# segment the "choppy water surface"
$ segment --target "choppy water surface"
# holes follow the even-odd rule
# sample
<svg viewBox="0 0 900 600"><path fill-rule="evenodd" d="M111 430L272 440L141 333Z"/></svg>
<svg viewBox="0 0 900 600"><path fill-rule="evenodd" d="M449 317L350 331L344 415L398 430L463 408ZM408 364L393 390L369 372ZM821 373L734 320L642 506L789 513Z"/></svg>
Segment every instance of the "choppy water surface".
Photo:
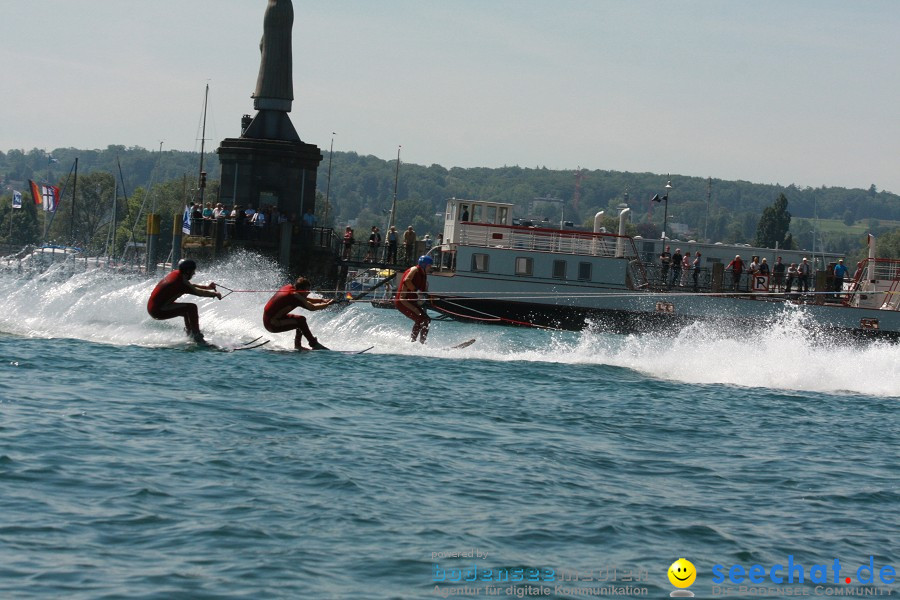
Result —
<svg viewBox="0 0 900 600"><path fill-rule="evenodd" d="M0 276L0 598L422 598L471 589L471 596L586 597L572 590L607 586L606 596L624 597L636 590L661 598L673 590L665 571L681 555L697 566L696 596L714 596L714 566L785 564L790 556L807 567L840 561L856 587L858 565L900 566L897 542L900 351L896 346L834 347L807 344L801 331L779 326L735 341L695 328L667 338L558 333L435 322L427 347L406 342L410 322L397 313L358 306L311 315L312 330L331 348L376 348L359 356L290 353L291 334L269 335L259 321L266 294L237 293L222 301L199 299L202 326L210 340L227 345L264 335L274 340L263 349L234 353L191 351L175 322L155 322L146 315L145 302L155 281L88 273L60 279L50 274L34 279ZM196 275L238 289L273 289L284 282L273 266L244 259ZM482 579L518 569L542 581L494 586ZM472 336L477 343L461 352L443 349ZM449 583L469 576L476 565L476 583ZM750 596L733 583L732 597Z"/></svg>

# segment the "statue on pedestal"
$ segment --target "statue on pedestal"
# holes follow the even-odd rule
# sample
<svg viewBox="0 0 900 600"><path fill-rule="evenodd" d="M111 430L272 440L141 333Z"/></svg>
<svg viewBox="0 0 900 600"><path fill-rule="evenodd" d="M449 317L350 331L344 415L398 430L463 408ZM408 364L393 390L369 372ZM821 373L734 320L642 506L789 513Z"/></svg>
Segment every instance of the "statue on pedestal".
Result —
<svg viewBox="0 0 900 600"><path fill-rule="evenodd" d="M264 32L260 43L261 61L257 83L254 95L254 109L259 110L275 110L290 112L293 98L292 73L292 47L291 36L294 16L291 0L269 0L264 19Z"/></svg>

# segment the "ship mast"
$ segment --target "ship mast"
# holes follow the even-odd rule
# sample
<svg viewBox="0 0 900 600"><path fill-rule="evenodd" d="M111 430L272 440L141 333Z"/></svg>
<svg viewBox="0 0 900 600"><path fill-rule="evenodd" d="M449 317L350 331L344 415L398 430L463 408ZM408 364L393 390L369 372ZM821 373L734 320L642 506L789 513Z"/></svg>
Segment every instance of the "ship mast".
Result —
<svg viewBox="0 0 900 600"><path fill-rule="evenodd" d="M199 200L202 211L204 204L204 199L206 183L206 173L204 170L205 136L207 108L209 86L207 82L205 89L202 126L200 159L199 174Z"/></svg>

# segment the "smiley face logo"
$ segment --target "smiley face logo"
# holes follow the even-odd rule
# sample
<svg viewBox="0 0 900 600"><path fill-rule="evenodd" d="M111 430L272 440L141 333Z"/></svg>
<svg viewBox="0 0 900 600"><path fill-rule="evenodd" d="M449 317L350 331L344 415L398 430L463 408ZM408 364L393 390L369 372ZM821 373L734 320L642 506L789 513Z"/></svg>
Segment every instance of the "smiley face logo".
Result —
<svg viewBox="0 0 900 600"><path fill-rule="evenodd" d="M684 558L680 558L669 567L667 574L672 585L678 588L686 588L692 585L695 581L697 572L695 566L689 561Z"/></svg>

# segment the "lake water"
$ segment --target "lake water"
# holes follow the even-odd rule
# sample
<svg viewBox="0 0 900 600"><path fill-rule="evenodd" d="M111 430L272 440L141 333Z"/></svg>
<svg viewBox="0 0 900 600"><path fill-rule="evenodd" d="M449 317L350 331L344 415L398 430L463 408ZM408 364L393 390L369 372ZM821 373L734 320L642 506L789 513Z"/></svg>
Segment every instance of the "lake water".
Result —
<svg viewBox="0 0 900 600"><path fill-rule="evenodd" d="M360 304L310 315L311 327L323 343L335 349L376 348L362 355L290 353L292 334L267 334L260 321L267 293L236 293L222 300L197 299L206 338L226 346L264 335L273 341L262 349L231 353L196 350L185 342L178 321L153 322L144 309L155 280L88 273L59 278L52 272L36 278L0 275L0 597L50 599L356 598L503 597L583 598L589 595L667 597L674 588L665 573L682 556L697 567L696 596L757 596L727 578L731 566L763 566L767 590L780 587L769 575L773 565L803 564L807 580L796 588L816 596L860 587L872 556L875 590L900 592L899 584L877 580L886 564L900 571L898 466L900 351L897 346L834 347L808 344L800 330L785 324L732 340L705 328L691 328L670 337L636 337L489 327L434 321L427 346L407 342L411 322L398 313ZM272 290L285 282L271 263L245 257L197 273L194 282L214 280L237 290ZM813 565L827 565L828 584L816 584ZM478 342L462 351L445 349L473 336ZM838 584L831 583L835 558L842 566ZM718 564L726 582L715 583Z"/></svg>

